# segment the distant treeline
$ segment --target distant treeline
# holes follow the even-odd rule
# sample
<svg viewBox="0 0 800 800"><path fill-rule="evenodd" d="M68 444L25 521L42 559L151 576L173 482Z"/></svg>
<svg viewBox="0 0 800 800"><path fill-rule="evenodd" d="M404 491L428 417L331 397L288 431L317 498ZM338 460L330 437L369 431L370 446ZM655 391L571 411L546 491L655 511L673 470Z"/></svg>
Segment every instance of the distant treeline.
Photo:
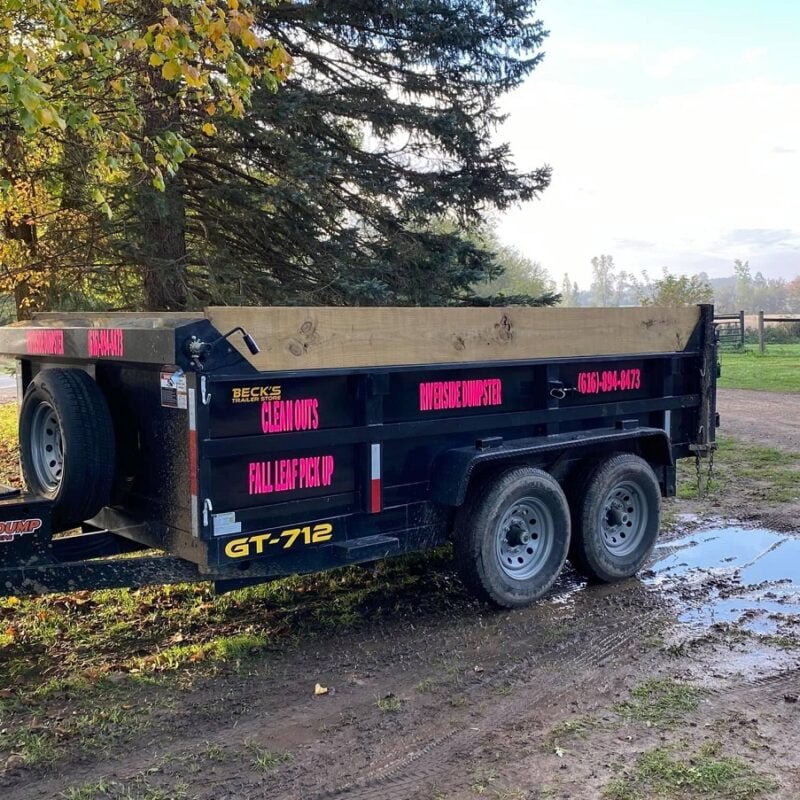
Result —
<svg viewBox="0 0 800 800"><path fill-rule="evenodd" d="M568 274L564 275L561 290L562 304L576 306L620 306L645 304L664 305L686 305L704 302L713 302L720 313L731 313L743 310L747 313L754 313L760 310L770 313L800 313L800 274L790 281L780 278L767 278L759 271L753 273L748 261L736 260L733 264L733 274L727 277L711 278L704 271L690 276L673 274L665 267L660 277L652 277L644 270L638 275L617 268L611 255L601 255L592 259L592 282L589 290L581 290Z"/></svg>

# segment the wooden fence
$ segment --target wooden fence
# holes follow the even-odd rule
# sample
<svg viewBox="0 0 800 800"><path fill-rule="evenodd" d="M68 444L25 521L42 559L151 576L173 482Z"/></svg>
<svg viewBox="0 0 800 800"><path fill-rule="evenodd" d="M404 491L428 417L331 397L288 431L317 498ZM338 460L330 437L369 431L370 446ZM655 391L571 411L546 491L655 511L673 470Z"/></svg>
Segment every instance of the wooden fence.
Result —
<svg viewBox="0 0 800 800"><path fill-rule="evenodd" d="M715 315L714 320L717 327L718 339L721 347L726 348L742 349L745 343L746 323L745 312L741 310L735 313ZM768 315L762 310L757 315L758 348L760 353L764 353L766 348L765 328L767 324L790 323L800 324L800 316Z"/></svg>

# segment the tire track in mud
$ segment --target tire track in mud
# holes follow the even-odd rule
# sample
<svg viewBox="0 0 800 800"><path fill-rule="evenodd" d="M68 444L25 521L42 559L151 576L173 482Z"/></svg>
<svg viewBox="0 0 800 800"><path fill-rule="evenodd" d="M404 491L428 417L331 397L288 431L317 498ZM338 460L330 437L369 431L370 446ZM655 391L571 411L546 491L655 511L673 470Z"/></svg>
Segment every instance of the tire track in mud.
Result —
<svg viewBox="0 0 800 800"><path fill-rule="evenodd" d="M510 698L497 698L493 708L482 716L475 727L455 728L428 742L420 748L374 770L355 781L303 796L311 800L331 800L342 797L352 800L374 797L378 788L382 799L407 798L410 792L436 782L446 771L446 766L459 751L474 747L493 734L507 727L519 724L537 716L536 704L546 698L551 705L596 678L587 671L599 666L626 645L640 638L646 625L665 613L659 606L638 617L636 626L627 619L591 628L597 638L582 642L582 650L566 661L558 660L552 664L551 678L537 682L534 691L516 690ZM493 683L505 681L540 660L537 653L522 659L494 676ZM532 712L519 714L520 708L530 708ZM414 775L408 775L405 771L414 766Z"/></svg>
<svg viewBox="0 0 800 800"><path fill-rule="evenodd" d="M632 666L649 658L640 648L650 633L675 624L675 612L704 607L719 575L704 573L699 580L686 581L685 577L669 576L650 584L617 587L613 591L570 589L550 597L534 615L509 615L507 628L502 620L489 633L508 660L501 666L488 669L481 679L463 688L478 695L472 710L477 716L462 715L465 724L458 726L443 714L430 720L429 733L420 732L417 743L410 744L415 729L404 732L403 740L411 745L405 752L385 752L376 766L363 770L357 779L330 786L342 764L350 743L340 736L322 756L312 753L296 762L293 774L287 774L269 793L271 797L311 800L362 799L406 800L416 792L453 777L456 761L490 740L493 735L553 715L553 708L582 688L589 688L599 680L596 671L602 664ZM178 754L211 743L228 744L261 734L266 729L262 711L253 710L245 716L212 732L202 730L167 747ZM727 680L724 685L702 689L707 696L722 697L735 685L737 698L743 697L738 687L750 682L744 697L781 699L781 694L798 689L800 677L797 671L775 676ZM257 797L265 792L258 778L239 773L235 793L223 777L207 775L203 788L203 797ZM126 756L126 770L152 765L152 749L141 747ZM469 626L463 642L472 655L481 630ZM510 683L511 696L485 695ZM439 735L430 735L437 722L452 726ZM543 637L554 631L566 634L562 640L549 641ZM366 709L373 704L362 695L355 708ZM458 763L458 780L463 779L467 768L462 761ZM105 766L99 763L88 770L99 775ZM687 587L697 594L690 598L680 596ZM39 784L38 792L47 788L47 781ZM368 722L367 735L376 726ZM726 698L719 705L727 707L730 701ZM326 716L337 717L333 710Z"/></svg>
<svg viewBox="0 0 800 800"><path fill-rule="evenodd" d="M513 725L518 725L534 718L536 713L519 713L520 708L534 708L538 702L546 698L550 705L556 704L566 696L595 679L590 671L604 662L627 645L644 638L646 626L665 613L664 606L657 606L638 616L633 627L630 618L592 628L593 637L583 643L583 651L569 659L550 665L558 669L558 677L551 677L543 684L538 681L536 691L516 690L512 698L497 702L495 707L481 717L474 728L454 728L414 750L369 772L358 780L306 795L311 800L333 800L342 797L352 800L374 798L376 789L380 789L382 799L407 798L412 791L432 784L446 774L448 764L458 752L478 745L493 734ZM737 699L742 696L782 698L783 694L800 686L800 671L792 670L781 674L758 677L739 676L734 682L737 687ZM538 657L531 654L493 676L493 682L507 680L538 661ZM670 603L684 611L704 607L705 597L695 601L673 598ZM726 681L724 685L705 687L702 694L715 697L730 694L732 681ZM670 580L652 588L653 595L663 598L678 587L677 581ZM693 581L697 590L707 595L709 584L713 585L717 576L706 574L700 581ZM580 641L581 630L571 639ZM414 775L405 774L413 766Z"/></svg>
<svg viewBox="0 0 800 800"><path fill-rule="evenodd" d="M547 632L549 625L555 621L551 615L537 620L532 625L524 619L513 626L511 634L504 629L500 635L505 638L517 631L528 640L520 638L512 651L524 650L528 655L492 672L490 677L475 686L480 690L491 690L492 686L512 681L521 672L540 666L542 658L547 658L546 667L561 672L566 664L572 664L574 670L590 667L633 635L629 632L608 637L608 632L630 625L628 620L619 620L601 625L583 626L571 633L567 639L547 646L544 653L540 651L530 652L531 639ZM264 719L259 714L250 713L247 718L239 718L212 733L204 731L182 739L178 749L169 743L167 749L175 754L192 752L216 743L226 746L231 743L230 735L235 730L236 741L246 740L249 735L256 737L264 731ZM455 729L424 744L412 753L393 760L358 781L358 786L374 774L380 774L380 780L384 781L410 764L432 752L461 730ZM124 781L153 766L151 746L140 746L126 754ZM600 603L593 599L588 610L593 617L600 617L606 609L611 613L620 606L626 607L632 602L615 592ZM556 625L568 625L574 621L576 612L564 604L567 614L561 615L559 605L578 592L572 589L550 598L549 608L556 608ZM32 797L54 796L45 793L56 785L50 776L41 782L34 781L25 794ZM81 771L81 780L107 777L109 762L95 764ZM286 797L315 797L321 786L301 787L296 784L286 788ZM575 651L575 641L585 648L566 662L561 654L565 651ZM607 636L609 647L601 651L594 643L595 636ZM552 679L543 684L537 698L543 695L559 681ZM508 711L495 712L494 717L508 716ZM325 789L320 796L330 796L330 790ZM452 749L459 747L461 741L454 741ZM332 719L337 716L335 712L330 713ZM652 613L657 614L660 609L653 609ZM592 637L585 638L588 630ZM245 793L236 796L250 796Z"/></svg>

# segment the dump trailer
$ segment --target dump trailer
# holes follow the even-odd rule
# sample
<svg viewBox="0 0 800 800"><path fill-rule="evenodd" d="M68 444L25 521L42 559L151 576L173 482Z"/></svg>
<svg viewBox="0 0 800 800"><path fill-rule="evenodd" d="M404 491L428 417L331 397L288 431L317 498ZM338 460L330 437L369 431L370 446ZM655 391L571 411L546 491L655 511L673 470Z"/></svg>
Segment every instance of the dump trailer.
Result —
<svg viewBox="0 0 800 800"><path fill-rule="evenodd" d="M44 313L0 329L0 352L17 360L20 454L25 491L4 487L0 501L0 595L18 595L189 581L213 581L220 592L292 575L373 561L452 542L456 564L469 590L504 608L529 604L548 590L567 561L592 580L613 581L634 575L646 562L659 532L661 499L676 493L676 459L705 457L714 449L717 360L712 306L679 308L552 309L538 308L211 308L189 313Z"/></svg>

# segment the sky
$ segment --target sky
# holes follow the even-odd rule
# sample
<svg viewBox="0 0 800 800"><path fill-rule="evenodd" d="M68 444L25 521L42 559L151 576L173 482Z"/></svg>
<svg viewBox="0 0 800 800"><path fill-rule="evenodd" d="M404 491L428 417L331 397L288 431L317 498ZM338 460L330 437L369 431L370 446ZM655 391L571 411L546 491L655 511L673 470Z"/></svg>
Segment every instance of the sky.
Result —
<svg viewBox="0 0 800 800"><path fill-rule="evenodd" d="M518 167L527 170L546 163L554 169L551 185L540 198L497 217L500 239L546 267L559 284L565 271L584 288L590 287L592 255L612 254L619 269L658 276L664 266L677 273L707 272L713 278L732 274L733 259L749 259L752 269L772 278L800 275L800 0L540 0L537 14L551 33L544 43L545 60L502 104L507 116L498 139L509 142Z"/></svg>

